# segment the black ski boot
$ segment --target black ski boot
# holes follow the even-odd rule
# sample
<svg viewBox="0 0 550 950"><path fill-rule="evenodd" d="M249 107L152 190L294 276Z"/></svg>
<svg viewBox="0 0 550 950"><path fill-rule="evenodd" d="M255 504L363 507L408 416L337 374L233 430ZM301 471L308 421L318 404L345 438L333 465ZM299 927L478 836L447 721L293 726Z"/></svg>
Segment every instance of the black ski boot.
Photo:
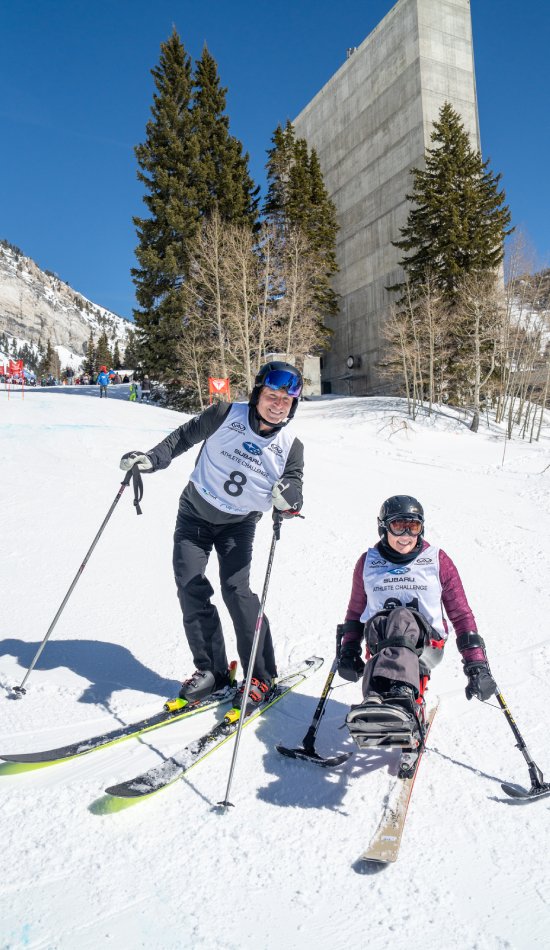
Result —
<svg viewBox="0 0 550 950"><path fill-rule="evenodd" d="M208 697L209 695L219 691L230 685L230 676L228 670L224 673L213 673L210 671L197 671L188 679L184 681L179 692L179 697L189 702L194 702L202 700Z"/></svg>
<svg viewBox="0 0 550 950"><path fill-rule="evenodd" d="M246 714L249 714L268 700L271 693L271 683L252 677L246 707ZM236 694L233 701L233 708L229 710L225 717L228 722L235 722L241 717L242 703L244 695L244 680Z"/></svg>
<svg viewBox="0 0 550 950"><path fill-rule="evenodd" d="M412 750L417 749L422 737L422 726L419 718L420 708L416 702L414 689L407 684L395 682L380 699L367 695L363 703L351 707L346 720L346 724L353 739L360 748L386 746Z"/></svg>

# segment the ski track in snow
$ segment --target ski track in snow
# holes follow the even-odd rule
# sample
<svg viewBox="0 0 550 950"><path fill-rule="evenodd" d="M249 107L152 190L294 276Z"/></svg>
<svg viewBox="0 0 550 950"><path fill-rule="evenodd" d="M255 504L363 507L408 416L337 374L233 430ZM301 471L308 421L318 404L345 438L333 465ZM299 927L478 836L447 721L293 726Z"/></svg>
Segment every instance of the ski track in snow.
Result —
<svg viewBox="0 0 550 950"><path fill-rule="evenodd" d="M356 862L375 830L394 782L398 755L392 751L356 753L336 771L280 757L275 744L298 745L307 730L334 655L336 624L344 618L355 560L376 538L376 515L382 499L400 491L419 496L427 511L427 539L443 547L459 567L497 681L536 762L549 778L550 762L546 728L550 674L548 537L550 521L550 428L538 443L508 442L495 424L474 435L451 408L409 421L400 400L330 398L301 404L294 426L306 449L304 521L282 525L267 603L280 668L314 653L325 657L323 668L243 733L232 789L234 808L221 815L214 806L224 795L233 746L230 741L170 789L117 814L100 816L92 810L106 788L172 756L217 721L220 713L208 712L73 761L18 775L0 775L0 811L4 859L0 885L2 950L84 950L108 947L155 950L243 950L255 946L293 950L404 950L417 942L426 950L527 950L550 945L549 802L517 806L501 792L501 780L529 784L526 765L497 702L468 702L453 634L429 690L441 703L416 781L398 863L374 874ZM190 668L171 568L171 544L179 494L192 470L196 453L188 452L163 472L144 477L143 516L137 519L126 489L18 703L7 699L7 690L21 680L119 488L119 455L133 448L147 450L188 417L171 411L80 393L25 392L25 399L0 391L0 447L4 461L0 495L2 501L0 753L53 748L156 712ZM360 688L337 678L315 745L324 755L353 748L342 723ZM262 586L271 534L269 517L259 523L251 578L255 590ZM231 655L235 644L212 561L209 571Z"/></svg>

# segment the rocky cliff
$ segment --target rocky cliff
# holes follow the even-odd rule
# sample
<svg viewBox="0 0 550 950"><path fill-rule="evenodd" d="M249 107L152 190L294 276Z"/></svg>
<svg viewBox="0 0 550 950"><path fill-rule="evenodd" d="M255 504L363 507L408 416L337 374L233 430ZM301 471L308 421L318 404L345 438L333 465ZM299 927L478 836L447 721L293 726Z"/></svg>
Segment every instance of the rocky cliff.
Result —
<svg viewBox="0 0 550 950"><path fill-rule="evenodd" d="M49 338L53 347L62 346L82 358L91 330L95 339L105 330L111 346L118 339L122 353L125 347L128 329L132 328L132 323L89 301L54 274L41 270L36 263L8 242L0 242L0 331L21 341L45 346Z"/></svg>

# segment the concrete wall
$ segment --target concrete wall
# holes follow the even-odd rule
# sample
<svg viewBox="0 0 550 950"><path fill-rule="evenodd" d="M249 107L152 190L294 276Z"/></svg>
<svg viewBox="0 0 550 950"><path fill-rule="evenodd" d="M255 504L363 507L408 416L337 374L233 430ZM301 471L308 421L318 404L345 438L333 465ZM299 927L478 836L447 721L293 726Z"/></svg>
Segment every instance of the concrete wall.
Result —
<svg viewBox="0 0 550 950"><path fill-rule="evenodd" d="M328 191L336 205L340 227L337 250L340 271L334 283L341 300L339 316L326 322L334 332L331 350L323 358L323 385L332 392L358 395L385 392L389 386L377 368L383 345L381 331L392 297L384 288L403 279L403 273L397 263L402 253L392 246L408 216L407 194L412 189L411 168L423 166L425 148L430 145L431 128L443 103L448 100L461 115L475 148L479 148L479 136L469 0L400 0L294 121L297 137L305 138L318 154Z"/></svg>

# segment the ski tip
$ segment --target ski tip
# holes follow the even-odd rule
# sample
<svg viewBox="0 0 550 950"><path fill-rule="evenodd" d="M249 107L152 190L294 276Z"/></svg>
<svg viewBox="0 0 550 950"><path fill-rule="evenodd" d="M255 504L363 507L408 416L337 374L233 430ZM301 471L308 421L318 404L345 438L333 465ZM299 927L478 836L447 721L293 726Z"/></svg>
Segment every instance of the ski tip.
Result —
<svg viewBox="0 0 550 950"><path fill-rule="evenodd" d="M356 860L352 866L352 868L357 874L364 875L374 875L379 873L388 867L390 863L376 859L361 857Z"/></svg>
<svg viewBox="0 0 550 950"><path fill-rule="evenodd" d="M103 816L117 813L130 807L140 800L136 798L121 798L105 794L89 805L88 809L91 814L98 816Z"/></svg>
<svg viewBox="0 0 550 950"><path fill-rule="evenodd" d="M50 764L49 762L43 763L25 762L11 761L8 759L5 760L0 757L0 776L6 776L20 774L41 768Z"/></svg>

